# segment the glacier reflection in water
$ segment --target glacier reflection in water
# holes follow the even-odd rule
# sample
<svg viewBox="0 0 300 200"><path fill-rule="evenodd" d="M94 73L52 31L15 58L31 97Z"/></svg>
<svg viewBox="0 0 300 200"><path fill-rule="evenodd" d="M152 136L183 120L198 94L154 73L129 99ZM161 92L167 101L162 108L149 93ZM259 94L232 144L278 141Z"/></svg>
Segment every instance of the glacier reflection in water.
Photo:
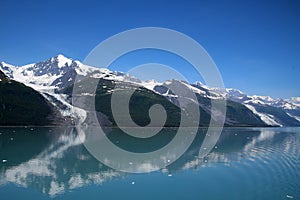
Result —
<svg viewBox="0 0 300 200"><path fill-rule="evenodd" d="M85 197L92 199L222 199L300 199L300 128L225 128L218 142L211 153L202 159L197 156L207 129L199 129L194 141L187 151L177 160L159 171L150 173L140 174L123 173L110 168L96 160L83 146L84 136L79 133L72 127L48 128L36 128L0 128L0 193L1 199L19 199L25 197L32 199L81 199ZM176 132L176 128L166 128L157 136L145 139L130 137L117 129L107 130L107 137L116 145L125 150L139 153L153 151L162 147L172 140ZM151 164L139 166L151 170Z"/></svg>

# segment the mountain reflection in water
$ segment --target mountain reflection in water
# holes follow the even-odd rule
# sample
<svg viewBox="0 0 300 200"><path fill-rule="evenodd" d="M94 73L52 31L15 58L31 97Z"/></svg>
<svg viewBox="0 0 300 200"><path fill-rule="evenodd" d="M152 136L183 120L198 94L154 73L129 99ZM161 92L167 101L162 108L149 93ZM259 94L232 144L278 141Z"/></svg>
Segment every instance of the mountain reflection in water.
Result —
<svg viewBox="0 0 300 200"><path fill-rule="evenodd" d="M253 188L248 192L253 192L252 197L271 197L276 196L281 199L292 197L300 198L299 184L300 176L300 128L224 128L221 136L210 154L203 158L198 157L199 150L207 129L199 129L194 141L188 149L179 159L157 172L136 175L117 171L106 166L94 158L87 150L83 144L84 137L72 127L48 128L44 127L24 128L11 128L0 128L0 195L6 186L12 184L37 191L49 197L54 197L62 195L74 190L95 185L105 185L105 183L113 181L117 182L130 177L129 183L136 184L131 181L133 176L173 176L191 173L201 174L201 170L210 169L214 180L219 181L221 185L231 184L244 185L241 192L247 192L247 187L263 187L263 191L257 191ZM177 128L165 128L162 135L145 140L126 136L120 129L114 129L107 131L106 135L114 144L125 150L139 152L153 151L162 147L173 139ZM203 180L199 182L191 177L191 182L195 181L199 188L202 187ZM227 190L225 197L232 197ZM206 179L211 178L203 175L200 179ZM199 194L205 197L205 193Z"/></svg>

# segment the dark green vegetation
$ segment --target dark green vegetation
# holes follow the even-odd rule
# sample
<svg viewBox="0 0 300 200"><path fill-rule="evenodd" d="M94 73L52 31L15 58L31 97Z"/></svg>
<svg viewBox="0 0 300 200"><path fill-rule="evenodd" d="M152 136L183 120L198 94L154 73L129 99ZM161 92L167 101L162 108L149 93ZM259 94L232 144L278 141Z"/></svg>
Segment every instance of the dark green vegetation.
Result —
<svg viewBox="0 0 300 200"><path fill-rule="evenodd" d="M9 81L9 79L1 70L0 73L0 80L4 82L5 82Z"/></svg>
<svg viewBox="0 0 300 200"><path fill-rule="evenodd" d="M147 89L142 87L138 87L132 83L120 83L119 88L116 92L125 93L129 90L136 89L132 96L130 100L129 108L131 117L135 123L141 126L145 126L150 123L150 119L148 113L151 106L155 104L161 104L166 110L167 114L167 118L165 126L179 126L180 122L180 117L181 113L180 108L175 105L169 101L165 98ZM97 112L100 112L107 116L108 120L112 122L113 126L117 126L112 113L111 106L111 101L112 91L115 87L115 82L110 80L100 79L98 85L96 93L96 103L95 107ZM73 87L69 87L61 92L71 95ZM77 84L83 85L86 84L84 80ZM119 112L118 114L122 116L127 117L125 113L123 114ZM127 104L123 106L128 106Z"/></svg>
<svg viewBox="0 0 300 200"><path fill-rule="evenodd" d="M135 123L141 126L145 126L150 123L149 112L150 107L155 104L159 104L163 106L167 113L167 120L165 124L166 127L176 127L180 125L180 119L182 110L177 106L164 97L154 92L142 87L138 87L137 85L131 83L121 82L118 83L118 89L115 91L115 82L110 80L99 79L99 81L96 93L96 111L100 112L108 117L108 120L111 121L113 126L117 126L112 114L111 107L111 97L113 92L125 93L130 90L135 89L135 91L130 100L129 108L131 117ZM257 116L242 104L231 101L227 101L227 109L225 126L266 126L266 124ZM210 112L211 100L200 95L196 94L199 104L200 117L199 126L209 126L211 118ZM62 92L71 95L73 87L69 87L61 91ZM79 88L85 88L86 83L83 79L81 82L77 83ZM189 104L184 106L186 110L190 108ZM117 114L122 116L122 112ZM124 118L127 117L124 112Z"/></svg>
<svg viewBox="0 0 300 200"><path fill-rule="evenodd" d="M7 77L0 71L0 126L15 126L38 125L50 125L55 124L60 116L53 106L39 93L33 89L24 85L24 84L11 80Z"/></svg>
<svg viewBox="0 0 300 200"><path fill-rule="evenodd" d="M254 115L252 111L242 104L235 102L229 100L228 102L227 100L227 111L226 116L227 120L226 123L227 125L240 126L266 126L264 122L256 115Z"/></svg>

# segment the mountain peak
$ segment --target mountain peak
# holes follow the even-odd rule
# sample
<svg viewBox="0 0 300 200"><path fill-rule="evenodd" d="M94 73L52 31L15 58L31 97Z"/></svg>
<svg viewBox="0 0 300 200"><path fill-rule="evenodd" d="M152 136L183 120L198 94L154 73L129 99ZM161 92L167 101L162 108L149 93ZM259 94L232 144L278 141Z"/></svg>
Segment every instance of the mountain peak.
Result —
<svg viewBox="0 0 300 200"><path fill-rule="evenodd" d="M3 61L0 63L2 66L7 66L12 67L14 66Z"/></svg>
<svg viewBox="0 0 300 200"><path fill-rule="evenodd" d="M67 57L62 54L59 54L55 56L55 58L60 59L67 59Z"/></svg>
<svg viewBox="0 0 300 200"><path fill-rule="evenodd" d="M194 85L201 86L206 85L204 84L200 81L196 81L194 84Z"/></svg>
<svg viewBox="0 0 300 200"><path fill-rule="evenodd" d="M65 55L59 54L58 55L52 58L51 59L52 63L55 59L58 63L58 67L60 68L66 65L67 64L69 66L72 64L73 60L64 56Z"/></svg>

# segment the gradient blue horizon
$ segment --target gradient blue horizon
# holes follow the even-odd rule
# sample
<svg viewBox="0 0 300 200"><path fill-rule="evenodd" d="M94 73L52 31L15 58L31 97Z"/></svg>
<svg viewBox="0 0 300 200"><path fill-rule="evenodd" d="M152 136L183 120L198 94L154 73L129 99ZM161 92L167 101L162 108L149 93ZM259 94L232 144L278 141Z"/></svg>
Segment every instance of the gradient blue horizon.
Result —
<svg viewBox="0 0 300 200"><path fill-rule="evenodd" d="M223 78L225 86L238 89L250 95L255 94L286 98L300 95L300 7L300 1L148 1L89 1L18 1L0 1L0 60L16 65L22 65L45 60L60 53L72 58L82 61L93 48L102 41L115 34L129 29L141 27L165 27L181 32L193 38L205 48L217 65ZM150 52L150 55L140 54L116 61L117 65L112 65L112 69L126 72L136 64L149 61L168 64L180 72L184 72L190 82L201 81L201 77L196 76L190 66L186 65L180 61L173 60L167 55Z"/></svg>

